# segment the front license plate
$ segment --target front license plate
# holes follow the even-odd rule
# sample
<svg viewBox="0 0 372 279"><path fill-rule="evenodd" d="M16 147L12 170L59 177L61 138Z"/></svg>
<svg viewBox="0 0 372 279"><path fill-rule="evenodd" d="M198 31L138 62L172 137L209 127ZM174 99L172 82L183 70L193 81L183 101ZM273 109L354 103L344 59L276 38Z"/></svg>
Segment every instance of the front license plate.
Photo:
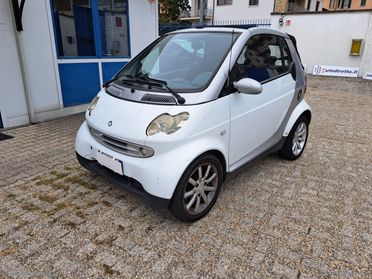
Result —
<svg viewBox="0 0 372 279"><path fill-rule="evenodd" d="M100 151L97 151L96 158L99 164L100 164L121 175L123 175L123 166L122 161L121 161L110 156Z"/></svg>

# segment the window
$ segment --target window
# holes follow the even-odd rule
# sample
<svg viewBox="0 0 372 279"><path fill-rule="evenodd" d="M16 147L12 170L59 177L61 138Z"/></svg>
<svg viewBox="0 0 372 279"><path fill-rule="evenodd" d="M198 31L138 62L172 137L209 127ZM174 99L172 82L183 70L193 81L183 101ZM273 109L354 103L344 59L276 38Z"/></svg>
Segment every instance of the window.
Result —
<svg viewBox="0 0 372 279"><path fill-rule="evenodd" d="M365 6L366 4L366 0L361 0L361 2L360 6Z"/></svg>
<svg viewBox="0 0 372 279"><path fill-rule="evenodd" d="M217 5L232 5L232 0L217 0Z"/></svg>
<svg viewBox="0 0 372 279"><path fill-rule="evenodd" d="M98 0L99 23L101 36L101 44L102 56L129 56L128 20L127 5L127 0Z"/></svg>
<svg viewBox="0 0 372 279"><path fill-rule="evenodd" d="M128 0L52 0L54 25L56 37L57 51L59 57L98 57L129 56L129 41L128 18Z"/></svg>
<svg viewBox="0 0 372 279"><path fill-rule="evenodd" d="M258 6L259 4L259 0L249 0L249 6Z"/></svg>
<svg viewBox="0 0 372 279"><path fill-rule="evenodd" d="M317 1L315 11L319 11L320 1Z"/></svg>
<svg viewBox="0 0 372 279"><path fill-rule="evenodd" d="M341 0L340 5L341 3L341 8L346 9L350 8L351 6L351 0Z"/></svg>
<svg viewBox="0 0 372 279"><path fill-rule="evenodd" d="M284 38L271 35L258 35L250 38L239 57L232 71L232 79L236 81L245 78L251 78L261 82L271 79L289 72L290 65L292 61L289 48Z"/></svg>
<svg viewBox="0 0 372 279"><path fill-rule="evenodd" d="M148 86L133 79L133 77L139 77L143 76L154 79L166 81L167 85L174 90L178 92L200 92L209 84L220 67L234 42L239 37L240 33L234 33L233 38L231 33L225 32L200 32L190 33L186 32L166 35L155 42L124 67L121 72L117 75L117 83L128 81L133 86L148 89ZM164 93L164 88L154 86L151 90L157 90Z"/></svg>

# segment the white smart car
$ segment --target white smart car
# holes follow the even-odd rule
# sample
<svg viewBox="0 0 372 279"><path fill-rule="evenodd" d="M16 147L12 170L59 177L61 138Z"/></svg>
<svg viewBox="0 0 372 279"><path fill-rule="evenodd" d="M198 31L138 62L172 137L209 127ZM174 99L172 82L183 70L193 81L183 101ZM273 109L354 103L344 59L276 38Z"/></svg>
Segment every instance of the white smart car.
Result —
<svg viewBox="0 0 372 279"><path fill-rule="evenodd" d="M87 169L107 177L116 183L133 192L155 208L168 208L178 219L189 222L196 221L208 213L215 202L226 175L268 153L278 151L283 158L291 160L297 159L302 153L306 144L311 116L311 109L304 99L306 88L306 77L296 47L295 39L290 35L262 28L239 29L225 28L201 28L172 32L156 40L126 65L96 96L86 112L86 120L79 129L76 140L77 161Z"/></svg>

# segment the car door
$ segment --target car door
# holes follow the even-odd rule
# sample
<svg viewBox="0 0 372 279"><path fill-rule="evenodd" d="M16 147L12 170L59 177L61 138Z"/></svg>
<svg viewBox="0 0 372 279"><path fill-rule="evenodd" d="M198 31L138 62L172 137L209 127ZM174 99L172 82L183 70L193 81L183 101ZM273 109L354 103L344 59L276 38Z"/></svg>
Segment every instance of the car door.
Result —
<svg viewBox="0 0 372 279"><path fill-rule="evenodd" d="M230 130L229 155L229 164L233 165L254 157L265 151L274 144L272 139L280 126L288 110L295 91L295 81L290 72L292 60L288 46L284 38L279 36L266 34L261 34L250 37L237 60L231 72L230 79L237 81L243 78L251 78L256 80L262 84L263 90L260 94L254 95L239 93L235 90L230 96L231 123Z"/></svg>

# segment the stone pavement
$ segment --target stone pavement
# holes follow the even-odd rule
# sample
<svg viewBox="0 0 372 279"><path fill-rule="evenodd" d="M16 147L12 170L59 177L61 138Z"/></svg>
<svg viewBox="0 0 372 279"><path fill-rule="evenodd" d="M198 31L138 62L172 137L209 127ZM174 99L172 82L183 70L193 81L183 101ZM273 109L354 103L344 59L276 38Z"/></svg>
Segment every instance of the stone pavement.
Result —
<svg viewBox="0 0 372 279"><path fill-rule="evenodd" d="M283 161L275 155L267 156L227 179L214 208L207 217L194 224L179 223L166 211L158 212L146 206L131 194L102 178L89 173L77 164L74 153L74 136L83 118L81 114L49 122L6 131L15 138L0 142L0 277L11 278L104 278L109 277L132 278L268 278L372 278L372 82L355 79L317 78L309 77L309 86L306 96L314 111L308 144L303 156L295 162Z"/></svg>

